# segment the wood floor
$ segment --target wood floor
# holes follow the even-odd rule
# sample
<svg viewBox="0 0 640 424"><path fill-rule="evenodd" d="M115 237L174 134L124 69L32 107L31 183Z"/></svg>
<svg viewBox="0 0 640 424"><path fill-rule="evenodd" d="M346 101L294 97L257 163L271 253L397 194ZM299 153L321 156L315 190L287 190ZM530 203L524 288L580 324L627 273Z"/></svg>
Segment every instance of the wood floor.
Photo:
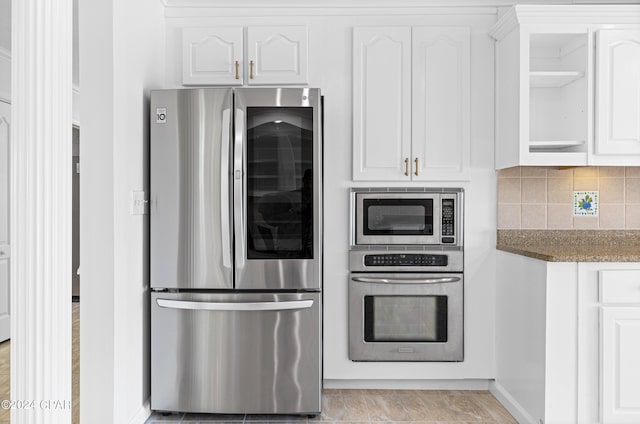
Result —
<svg viewBox="0 0 640 424"><path fill-rule="evenodd" d="M296 416L231 415L187 414L173 414L163 415L156 412L147 420L147 424L158 423L218 423L310 423L362 424L369 423L440 424L490 424L517 424L517 422L488 391L390 390L324 390L322 412L320 416L311 418Z"/></svg>
<svg viewBox="0 0 640 424"><path fill-rule="evenodd" d="M80 306L79 302L73 302L72 305L72 419L74 424L79 424L79 366L80 368L79 356L80 350L79 346L80 312ZM0 400L6 400L10 399L10 341L0 342ZM10 411L0 408L0 424L10 423Z"/></svg>

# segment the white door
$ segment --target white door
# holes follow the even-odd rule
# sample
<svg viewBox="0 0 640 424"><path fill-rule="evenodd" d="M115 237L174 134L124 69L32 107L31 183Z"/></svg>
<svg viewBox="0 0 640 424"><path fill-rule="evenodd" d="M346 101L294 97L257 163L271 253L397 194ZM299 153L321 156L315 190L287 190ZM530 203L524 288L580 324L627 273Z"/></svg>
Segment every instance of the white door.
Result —
<svg viewBox="0 0 640 424"><path fill-rule="evenodd" d="M609 155L640 155L640 30L601 30L597 32L596 87L596 102L595 107L596 121L595 153Z"/></svg>
<svg viewBox="0 0 640 424"><path fill-rule="evenodd" d="M212 28L183 28L183 85L243 85L243 65L242 58L243 54L242 39L243 31L242 27L216 27Z"/></svg>
<svg viewBox="0 0 640 424"><path fill-rule="evenodd" d="M601 307L601 355L600 369L601 373L600 390L601 420L602 424L636 424L640 422L640 307Z"/></svg>
<svg viewBox="0 0 640 424"><path fill-rule="evenodd" d="M306 26L256 26L247 28L247 62L245 66L248 85L259 84L307 84L308 49L307 30Z"/></svg>
<svg viewBox="0 0 640 424"><path fill-rule="evenodd" d="M410 181L411 175L411 27L359 27L354 29L353 40L353 91L353 180Z"/></svg>
<svg viewBox="0 0 640 424"><path fill-rule="evenodd" d="M10 160L9 155L10 119L11 108L9 104L0 100L0 342L9 339L10 335L10 294L9 287L10 257L9 234L9 164Z"/></svg>
<svg viewBox="0 0 640 424"><path fill-rule="evenodd" d="M470 29L466 27L413 27L412 50L412 166L413 180L468 180L470 145Z"/></svg>

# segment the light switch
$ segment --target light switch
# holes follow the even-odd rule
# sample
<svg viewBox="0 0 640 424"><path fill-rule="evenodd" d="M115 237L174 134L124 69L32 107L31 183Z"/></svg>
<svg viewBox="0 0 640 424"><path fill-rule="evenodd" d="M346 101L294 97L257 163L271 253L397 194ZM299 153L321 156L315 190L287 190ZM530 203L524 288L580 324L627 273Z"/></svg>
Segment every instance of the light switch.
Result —
<svg viewBox="0 0 640 424"><path fill-rule="evenodd" d="M145 191L131 191L131 215L142 215L148 213L146 206L148 202L145 198Z"/></svg>

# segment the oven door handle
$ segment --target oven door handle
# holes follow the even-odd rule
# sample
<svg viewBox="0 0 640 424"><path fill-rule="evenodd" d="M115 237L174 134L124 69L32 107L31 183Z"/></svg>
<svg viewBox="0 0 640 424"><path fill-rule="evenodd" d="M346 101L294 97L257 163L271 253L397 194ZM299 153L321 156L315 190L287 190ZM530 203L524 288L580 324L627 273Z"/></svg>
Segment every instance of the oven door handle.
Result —
<svg viewBox="0 0 640 424"><path fill-rule="evenodd" d="M427 284L450 283L461 281L461 277L448 277L426 278L383 278L361 277L351 277L352 281L357 282L367 283L384 284Z"/></svg>

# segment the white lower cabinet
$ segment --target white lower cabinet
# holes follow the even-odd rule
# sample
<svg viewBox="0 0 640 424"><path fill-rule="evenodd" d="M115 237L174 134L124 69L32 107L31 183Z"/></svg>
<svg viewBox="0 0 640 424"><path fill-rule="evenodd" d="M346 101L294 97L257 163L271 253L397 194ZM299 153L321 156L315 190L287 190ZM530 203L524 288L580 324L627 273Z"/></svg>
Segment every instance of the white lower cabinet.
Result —
<svg viewBox="0 0 640 424"><path fill-rule="evenodd" d="M496 326L496 379L493 391L520 423L633 424L640 423L640 263L569 263L547 262L509 253L497 251L498 269Z"/></svg>
<svg viewBox="0 0 640 424"><path fill-rule="evenodd" d="M580 264L580 273L581 283L585 283L586 292L581 300L580 316L590 328L582 328L583 339L581 347L588 353L580 357L584 363L583 385L588 385L598 389L586 391L580 400L585 407L584 420L606 424L636 424L640 422L640 264L585 264ZM597 331L593 330L594 323L598 323ZM588 405L599 405L597 409Z"/></svg>
<svg viewBox="0 0 640 424"><path fill-rule="evenodd" d="M601 327L601 355L600 359L601 377L600 387L601 409L602 422L606 424L613 423L640 423L640 306L635 307L601 307L600 321Z"/></svg>

